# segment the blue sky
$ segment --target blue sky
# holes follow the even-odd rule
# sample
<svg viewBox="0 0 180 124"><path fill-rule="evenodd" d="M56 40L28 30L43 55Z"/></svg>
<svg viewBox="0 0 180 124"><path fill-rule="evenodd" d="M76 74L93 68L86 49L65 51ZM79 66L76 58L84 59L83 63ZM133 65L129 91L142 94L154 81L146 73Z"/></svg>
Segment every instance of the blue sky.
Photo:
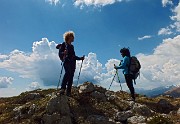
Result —
<svg viewBox="0 0 180 124"><path fill-rule="evenodd" d="M138 88L144 88L148 89L172 84L179 85L178 79L180 78L178 58L179 54L180 20L180 4L179 0L93 0L78 0L74 1L64 0L30 0L26 1L18 0L1 0L0 3L0 96L10 96L19 94L21 92L38 88L52 88L56 87L60 68L60 61L58 60L57 51L54 46L63 41L63 33L72 29L75 33L75 40L74 44L76 53L79 56L85 55L86 57L82 70L82 74L80 78L80 82L89 81L107 87L110 85L114 72L113 65L119 63L119 60L122 59L119 53L120 48L125 47L129 47L132 54L138 56L142 64L142 78L138 80L140 81ZM76 82L80 64L78 61L74 79L75 83ZM167 76L167 72L171 73L172 77L168 79L164 78ZM115 87L119 84L115 81L114 86L114 91L119 89ZM122 82L124 81L122 73ZM168 51L172 54L167 53ZM169 61L171 59L174 61Z"/></svg>

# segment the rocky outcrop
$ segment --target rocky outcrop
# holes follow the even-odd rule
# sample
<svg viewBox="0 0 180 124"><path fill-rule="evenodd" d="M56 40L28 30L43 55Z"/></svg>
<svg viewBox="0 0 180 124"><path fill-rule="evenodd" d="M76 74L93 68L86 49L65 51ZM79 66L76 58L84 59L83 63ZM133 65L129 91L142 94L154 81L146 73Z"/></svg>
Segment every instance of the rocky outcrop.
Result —
<svg viewBox="0 0 180 124"><path fill-rule="evenodd" d="M87 117L86 122L92 124L115 124L115 122L109 121L109 118L104 116L98 115L91 115Z"/></svg>
<svg viewBox="0 0 180 124"><path fill-rule="evenodd" d="M132 111L131 110L127 111L117 112L115 118L116 121L126 121L126 120L134 115Z"/></svg>
<svg viewBox="0 0 180 124"><path fill-rule="evenodd" d="M80 87L79 90L80 95L81 94L90 93L94 91L95 89L94 85L90 82L85 82L84 84L79 86Z"/></svg>
<svg viewBox="0 0 180 124"><path fill-rule="evenodd" d="M180 117L180 107L177 112L177 116L178 114Z"/></svg>
<svg viewBox="0 0 180 124"><path fill-rule="evenodd" d="M149 117L153 115L153 111L146 106L147 105L142 105L138 103L135 103L133 107L132 111L138 115Z"/></svg>
<svg viewBox="0 0 180 124"><path fill-rule="evenodd" d="M96 99L104 101L106 101L105 93L104 95L103 93L96 91L95 91L91 93L91 96Z"/></svg>
<svg viewBox="0 0 180 124"><path fill-rule="evenodd" d="M69 106L68 101L68 97L64 95L59 96L59 97L55 95L53 96L52 96L47 105L46 110L47 111L46 114L43 115L43 120L44 124L55 124L53 123L62 124L72 124L71 115Z"/></svg>
<svg viewBox="0 0 180 124"><path fill-rule="evenodd" d="M146 122L146 117L142 116L133 116L129 118L128 117L128 121L127 119L128 123L135 124L143 124L144 123L145 124Z"/></svg>
<svg viewBox="0 0 180 124"><path fill-rule="evenodd" d="M21 103L25 103L29 101L39 99L43 97L44 96L39 93L27 93L29 94L22 95L21 99L20 99L16 102Z"/></svg>
<svg viewBox="0 0 180 124"><path fill-rule="evenodd" d="M131 123L129 124L146 123L150 122L153 123L162 120L166 123L171 123L171 121L175 123L179 121L178 118L180 114L179 104L179 99L167 98L149 98L142 96L137 96L135 101L129 101L130 94L123 92L116 92L107 90L90 82L86 82L78 87L72 87L72 96L70 97L63 95L57 95L55 90L40 91L36 91L28 93L24 93L16 98L11 98L8 103L8 100L0 100L0 123L4 124L9 123L23 123L30 124L34 123L39 124L120 124ZM170 119L173 117L173 120ZM7 117L3 117L7 115Z"/></svg>
<svg viewBox="0 0 180 124"><path fill-rule="evenodd" d="M157 108L156 108L158 112L162 113L169 114L169 111L170 113L173 109L174 110L175 107L168 101L165 99L160 99L157 104Z"/></svg>

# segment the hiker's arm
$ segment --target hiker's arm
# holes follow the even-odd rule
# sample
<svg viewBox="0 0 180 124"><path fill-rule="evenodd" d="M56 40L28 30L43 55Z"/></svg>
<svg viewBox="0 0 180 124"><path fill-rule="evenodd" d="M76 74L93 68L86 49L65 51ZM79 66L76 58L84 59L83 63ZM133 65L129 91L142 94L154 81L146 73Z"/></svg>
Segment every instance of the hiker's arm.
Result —
<svg viewBox="0 0 180 124"><path fill-rule="evenodd" d="M81 57L75 56L76 61L77 60L81 60Z"/></svg>
<svg viewBox="0 0 180 124"><path fill-rule="evenodd" d="M82 57L75 56L75 59L78 60L84 60L84 56Z"/></svg>
<svg viewBox="0 0 180 124"><path fill-rule="evenodd" d="M126 56L121 63L121 65L117 66L115 66L115 69L123 69L127 66L128 58Z"/></svg>

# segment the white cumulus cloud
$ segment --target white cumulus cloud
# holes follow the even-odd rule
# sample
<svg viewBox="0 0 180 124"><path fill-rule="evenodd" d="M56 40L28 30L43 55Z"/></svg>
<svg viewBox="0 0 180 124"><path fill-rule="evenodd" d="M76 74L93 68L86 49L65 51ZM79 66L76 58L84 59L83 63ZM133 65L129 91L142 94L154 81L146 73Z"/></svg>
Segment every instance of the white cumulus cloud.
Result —
<svg viewBox="0 0 180 124"><path fill-rule="evenodd" d="M57 81L60 66L60 62L58 56L58 50L55 49L56 44L54 41L50 42L49 42L47 38L42 38L42 41L37 41L33 43L32 51L33 52L29 54L22 52L24 51L15 50L10 53L7 58L6 58L0 62L0 68L3 68L10 71L19 73L21 77L25 78L40 79L47 85L55 84Z"/></svg>
<svg viewBox="0 0 180 124"><path fill-rule="evenodd" d="M139 54L138 57L140 60L142 65L141 74L141 79L137 81L139 81L140 82L139 87L150 88L155 88L160 86L175 85L179 85L180 83L179 78L180 80L180 65L179 60L180 62L180 34L172 39L171 38L167 39L164 40L163 43L156 47L153 54L151 55L149 55Z"/></svg>
<svg viewBox="0 0 180 124"><path fill-rule="evenodd" d="M167 3L168 4L172 5L173 4L172 0L162 0L162 3L163 7L166 7Z"/></svg>
<svg viewBox="0 0 180 124"><path fill-rule="evenodd" d="M76 6L80 6L82 8L85 6L95 6L99 7L100 6L104 6L112 4L119 2L126 1L131 1L129 0L75 0L74 5Z"/></svg>
<svg viewBox="0 0 180 124"><path fill-rule="evenodd" d="M102 7L108 5L120 2L124 2L122 1L126 2L133 1L131 0L73 0L73 5L76 7L80 7L81 9L85 7L86 6L98 7ZM66 1L58 0L46 0L44 1L52 5L56 5L60 3L62 4L62 7L64 7L66 3Z"/></svg>
<svg viewBox="0 0 180 124"><path fill-rule="evenodd" d="M180 0L178 5L179 6L177 6L172 10L174 14L174 15L170 18L175 21L174 24L175 27L178 32L180 32Z"/></svg>
<svg viewBox="0 0 180 124"><path fill-rule="evenodd" d="M167 35L172 34L173 31L171 30L175 30L178 34L180 31L180 0L178 4L178 5L174 7L174 6L171 6L170 9L172 11L172 15L170 15L170 19L173 21L170 25L165 28L161 28L158 32L158 35ZM172 0L162 0L162 3L165 8L167 4L171 4L173 5Z"/></svg>
<svg viewBox="0 0 180 124"><path fill-rule="evenodd" d="M170 28L162 28L158 31L158 35L169 35L173 33Z"/></svg>
<svg viewBox="0 0 180 124"><path fill-rule="evenodd" d="M8 88L8 86L12 84L12 81L15 80L11 77L0 77L0 88Z"/></svg>
<svg viewBox="0 0 180 124"><path fill-rule="evenodd" d="M51 4L58 5L56 4L60 3L60 0L45 0L45 2L47 2Z"/></svg>
<svg viewBox="0 0 180 124"><path fill-rule="evenodd" d="M9 57L6 55L1 55L0 53L0 61L5 59Z"/></svg>
<svg viewBox="0 0 180 124"><path fill-rule="evenodd" d="M39 89L40 88L40 84L37 82L33 82L28 86L27 90L31 91L34 90Z"/></svg>
<svg viewBox="0 0 180 124"><path fill-rule="evenodd" d="M142 37L138 37L138 40L142 40L151 38L153 36L147 35L146 35Z"/></svg>
<svg viewBox="0 0 180 124"><path fill-rule="evenodd" d="M173 11L175 15L171 17L173 18L171 19L174 19L178 21L180 21L180 0L178 6L175 7Z"/></svg>
<svg viewBox="0 0 180 124"><path fill-rule="evenodd" d="M96 83L98 83L98 80L97 80L100 75L102 72L102 65L97 59L97 57L95 53L89 53L88 56L86 56L82 66L81 74L80 75L80 80L81 78L80 82L82 83L86 81L90 81ZM82 63L81 61L77 61L77 66L75 75L75 80L78 80L77 79L76 77L78 77L80 69L81 63ZM76 82L78 81L76 81L74 81Z"/></svg>
<svg viewBox="0 0 180 124"><path fill-rule="evenodd" d="M60 76L61 63L58 57L58 50L55 48L56 44L53 40L50 42L47 38L43 38L41 41L37 41L33 43L32 52L28 54L22 51L16 50L12 51L7 57L1 57L5 59L0 60L0 68L4 68L4 69L18 73L21 77L34 79L41 79L44 85L47 86L53 85L56 87ZM149 89L154 88L161 86L174 85L179 85L180 73L180 63L179 65L180 57L180 35L173 38L166 39L158 46L154 49L154 53L150 55L140 54L137 55L140 61L142 66L140 79L138 79L136 87ZM80 76L79 80L79 84L83 83L86 81L90 81L94 83L94 84L98 84L108 88L110 84L115 73L114 64L118 65L120 62L120 60L114 59L109 59L104 66L99 62L96 53L89 53L85 58L83 62ZM77 84L78 77L82 61L77 61L76 69L74 77L74 82L73 86ZM125 82L124 77L120 69L119 72L119 76L121 80L121 84ZM34 88L39 87L39 83L33 83L28 87ZM116 76L113 86L115 87L119 85L118 81ZM64 74L64 70L61 78L61 80Z"/></svg>

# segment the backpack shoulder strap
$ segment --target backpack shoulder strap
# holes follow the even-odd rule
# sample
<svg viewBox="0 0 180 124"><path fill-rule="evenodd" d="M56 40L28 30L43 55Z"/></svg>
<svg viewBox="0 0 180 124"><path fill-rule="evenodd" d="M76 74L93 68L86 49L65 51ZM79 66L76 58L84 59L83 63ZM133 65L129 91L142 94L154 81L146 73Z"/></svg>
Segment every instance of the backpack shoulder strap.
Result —
<svg viewBox="0 0 180 124"><path fill-rule="evenodd" d="M64 41L61 46L62 50L64 51L66 48L66 43Z"/></svg>
<svg viewBox="0 0 180 124"><path fill-rule="evenodd" d="M130 69L131 61L132 57L129 57L129 61L128 70L128 74L130 74Z"/></svg>

